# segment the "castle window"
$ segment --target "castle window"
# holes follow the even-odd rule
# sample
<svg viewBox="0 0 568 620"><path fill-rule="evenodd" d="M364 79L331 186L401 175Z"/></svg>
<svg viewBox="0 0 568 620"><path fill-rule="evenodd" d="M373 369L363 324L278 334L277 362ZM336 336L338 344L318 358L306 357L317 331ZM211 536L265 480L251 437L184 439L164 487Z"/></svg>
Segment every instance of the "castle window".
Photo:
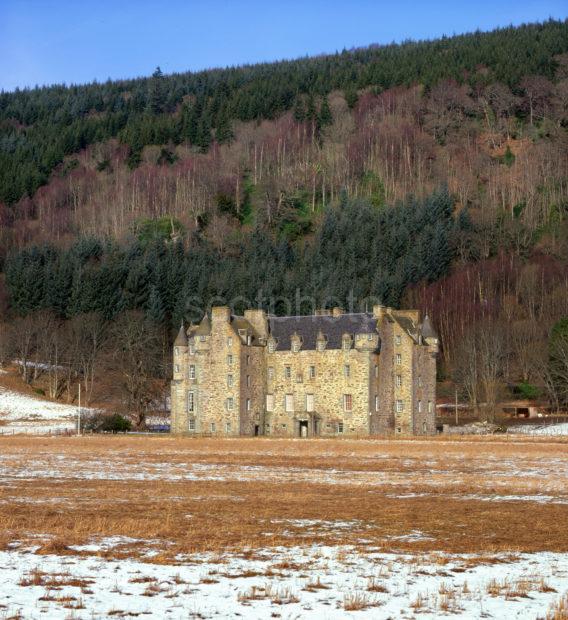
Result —
<svg viewBox="0 0 568 620"><path fill-rule="evenodd" d="M285 411L288 412L293 412L294 410L294 401L293 394L286 394L285 397Z"/></svg>
<svg viewBox="0 0 568 620"><path fill-rule="evenodd" d="M309 412L313 412L315 408L314 394L306 394L306 411Z"/></svg>
<svg viewBox="0 0 568 620"><path fill-rule="evenodd" d="M251 409L251 400L252 399L248 398L246 400L246 411L250 411Z"/></svg>
<svg viewBox="0 0 568 620"><path fill-rule="evenodd" d="M309 367L309 377L310 379L314 379L316 375L316 367L312 365L312 366Z"/></svg>
<svg viewBox="0 0 568 620"><path fill-rule="evenodd" d="M417 409L418 407L418 413L421 413L422 411L422 401L420 400L418 400L418 404Z"/></svg>
<svg viewBox="0 0 568 620"><path fill-rule="evenodd" d="M228 422L226 424L226 433L229 434L231 433L231 424L232 423Z"/></svg>
<svg viewBox="0 0 568 620"><path fill-rule="evenodd" d="M228 387L232 387L233 385L233 376L234 375L231 374L227 375L227 385Z"/></svg>
<svg viewBox="0 0 568 620"><path fill-rule="evenodd" d="M344 394L343 397L343 407L345 412L349 412L352 411L352 395L350 394Z"/></svg>
<svg viewBox="0 0 568 620"><path fill-rule="evenodd" d="M189 347L189 353L190 355L194 355L195 353L195 346L192 344L190 344Z"/></svg>
<svg viewBox="0 0 568 620"><path fill-rule="evenodd" d="M401 427L397 427L396 430L396 431L399 435L401 432Z"/></svg>
<svg viewBox="0 0 568 620"><path fill-rule="evenodd" d="M368 341L372 341L373 337L373 334L368 334L367 337Z"/></svg>
<svg viewBox="0 0 568 620"><path fill-rule="evenodd" d="M274 395L272 394L266 394L266 411L271 413L274 409Z"/></svg>
<svg viewBox="0 0 568 620"><path fill-rule="evenodd" d="M402 385L402 376L400 375L396 375L396 385L397 387L401 387Z"/></svg>
<svg viewBox="0 0 568 620"><path fill-rule="evenodd" d="M342 434L344 430L344 426L343 422L338 422L337 427L337 433Z"/></svg>
<svg viewBox="0 0 568 620"><path fill-rule="evenodd" d="M296 341L292 343L292 351L298 353L300 349L300 343Z"/></svg>
<svg viewBox="0 0 568 620"><path fill-rule="evenodd" d="M343 349L346 350L350 350L351 346L351 342L349 337L345 337L343 340Z"/></svg>
<svg viewBox="0 0 568 620"><path fill-rule="evenodd" d="M266 431L265 429L265 434L269 435L270 433L270 424L267 423L265 427Z"/></svg>
<svg viewBox="0 0 568 620"><path fill-rule="evenodd" d="M251 377L252 376L248 375L246 377L246 383L247 387L250 387L251 385Z"/></svg>
<svg viewBox="0 0 568 620"><path fill-rule="evenodd" d="M232 397L228 397L230 398L227 398L226 405L228 410L233 410L234 408L234 400Z"/></svg>
<svg viewBox="0 0 568 620"><path fill-rule="evenodd" d="M344 376L347 378L351 377L350 376L350 366L348 365L344 365Z"/></svg>
<svg viewBox="0 0 568 620"><path fill-rule="evenodd" d="M247 337L247 345L250 346L251 346L252 341L252 337L253 336L249 335Z"/></svg>
<svg viewBox="0 0 568 620"><path fill-rule="evenodd" d="M290 379L291 377L291 367L289 366L285 366L284 373L286 379Z"/></svg>
<svg viewBox="0 0 568 620"><path fill-rule="evenodd" d="M216 432L216 424L213 422L211 422L210 427L212 433Z"/></svg>
<svg viewBox="0 0 568 620"><path fill-rule="evenodd" d="M374 368L374 374L375 378L378 378L379 374L379 369L378 365L375 365Z"/></svg>
<svg viewBox="0 0 568 620"><path fill-rule="evenodd" d="M418 386L421 387L422 387L422 377L420 374L418 377Z"/></svg>
<svg viewBox="0 0 568 620"><path fill-rule="evenodd" d="M297 373L296 376L296 382L298 383L302 383L303 381L303 377L302 373Z"/></svg>
<svg viewBox="0 0 568 620"><path fill-rule="evenodd" d="M433 411L433 403L430 401L428 401L428 413L432 413Z"/></svg>
<svg viewBox="0 0 568 620"><path fill-rule="evenodd" d="M174 351L176 356L179 355L179 348L177 347L175 347Z"/></svg>
<svg viewBox="0 0 568 620"><path fill-rule="evenodd" d="M401 365L402 363L402 358L401 354L396 354L396 363L397 365Z"/></svg>
<svg viewBox="0 0 568 620"><path fill-rule="evenodd" d="M427 426L425 421L423 421L422 428L422 432L425 433L427 432Z"/></svg>
<svg viewBox="0 0 568 620"><path fill-rule="evenodd" d="M190 365L189 368L189 374L188 372L189 379L195 379L196 377L196 370L195 365Z"/></svg>
<svg viewBox="0 0 568 620"><path fill-rule="evenodd" d="M250 365L251 358L250 355L247 355L246 358L246 364L249 365Z"/></svg>
<svg viewBox="0 0 568 620"><path fill-rule="evenodd" d="M200 339L201 342L205 342L206 341L206 337L205 335L201 335L199 339Z"/></svg>
<svg viewBox="0 0 568 620"><path fill-rule="evenodd" d="M195 395L193 391L189 391L187 395L187 411L191 413L195 411Z"/></svg>
<svg viewBox="0 0 568 620"><path fill-rule="evenodd" d="M397 334L395 339L396 345L400 345L401 343L401 335L399 335Z"/></svg>
<svg viewBox="0 0 568 620"><path fill-rule="evenodd" d="M287 424L283 424L281 425L282 429L286 429L287 428Z"/></svg>
<svg viewBox="0 0 568 620"><path fill-rule="evenodd" d="M233 355L231 354L230 353L227 357L227 363L228 365L232 365L233 363Z"/></svg>
<svg viewBox="0 0 568 620"><path fill-rule="evenodd" d="M272 367L268 367L268 377L269 379L273 379L274 375L274 368Z"/></svg>
<svg viewBox="0 0 568 620"><path fill-rule="evenodd" d="M401 412L404 410L404 404L402 400L396 400L396 412L400 413Z"/></svg>
<svg viewBox="0 0 568 620"><path fill-rule="evenodd" d="M379 397L377 394L375 397L375 411L379 411Z"/></svg>
<svg viewBox="0 0 568 620"><path fill-rule="evenodd" d="M189 423L188 427L189 431L195 431L195 427L196 427L195 423L195 419L191 418L193 419L189 419Z"/></svg>
<svg viewBox="0 0 568 620"><path fill-rule="evenodd" d="M227 340L227 347L232 347L233 341L232 337L228 337Z"/></svg>
<svg viewBox="0 0 568 620"><path fill-rule="evenodd" d="M326 344L324 340L319 340L317 343L317 349L319 352L323 352L325 349Z"/></svg>
<svg viewBox="0 0 568 620"><path fill-rule="evenodd" d="M269 353L273 353L275 350L275 344L274 340L271 339L268 343L268 349Z"/></svg>
<svg viewBox="0 0 568 620"><path fill-rule="evenodd" d="M174 368L176 373L178 373L180 368L178 364L176 364Z"/></svg>

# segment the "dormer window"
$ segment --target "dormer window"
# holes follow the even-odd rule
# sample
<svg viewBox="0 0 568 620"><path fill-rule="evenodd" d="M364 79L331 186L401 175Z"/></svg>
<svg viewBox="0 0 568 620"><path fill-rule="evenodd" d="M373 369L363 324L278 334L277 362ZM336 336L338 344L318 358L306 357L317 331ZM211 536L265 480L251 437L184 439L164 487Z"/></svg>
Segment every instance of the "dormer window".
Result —
<svg viewBox="0 0 568 620"><path fill-rule="evenodd" d="M343 338L343 349L346 350L350 350L351 346L351 338L347 335L346 334Z"/></svg>
<svg viewBox="0 0 568 620"><path fill-rule="evenodd" d="M245 338L246 336L246 330L244 329L238 329L238 333L241 338Z"/></svg>
<svg viewBox="0 0 568 620"><path fill-rule="evenodd" d="M252 342L252 337L253 336L249 335L247 337L247 345L250 346L251 346Z"/></svg>
<svg viewBox="0 0 568 620"><path fill-rule="evenodd" d="M294 341L292 344L292 351L298 353L300 349L300 344L298 341Z"/></svg>

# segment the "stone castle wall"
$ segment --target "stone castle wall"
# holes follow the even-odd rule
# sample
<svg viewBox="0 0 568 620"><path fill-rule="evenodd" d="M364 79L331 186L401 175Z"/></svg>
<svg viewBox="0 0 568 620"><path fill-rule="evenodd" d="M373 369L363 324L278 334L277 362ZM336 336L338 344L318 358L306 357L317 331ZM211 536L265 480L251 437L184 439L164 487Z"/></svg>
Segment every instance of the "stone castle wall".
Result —
<svg viewBox="0 0 568 620"><path fill-rule="evenodd" d="M247 311L245 317L255 336L254 342L235 328L228 308L213 308L210 326L192 328L187 346L174 346L174 370L172 384L172 432L230 436L246 435L301 436L363 436L371 434L431 434L435 432L435 378L437 345L425 344L412 335L387 311L376 314L380 336L380 354L378 335L358 334L348 348L273 350L266 346L267 328L266 315L261 311ZM193 394L194 412L188 411L189 392ZM408 312L405 317L415 320Z"/></svg>

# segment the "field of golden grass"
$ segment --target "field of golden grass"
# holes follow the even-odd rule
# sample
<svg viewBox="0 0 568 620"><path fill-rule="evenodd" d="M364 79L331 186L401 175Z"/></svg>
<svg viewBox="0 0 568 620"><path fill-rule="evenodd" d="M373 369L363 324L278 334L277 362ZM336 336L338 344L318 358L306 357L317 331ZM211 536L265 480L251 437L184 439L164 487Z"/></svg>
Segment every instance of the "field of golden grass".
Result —
<svg viewBox="0 0 568 620"><path fill-rule="evenodd" d="M39 553L64 552L68 545L84 544L99 537L124 536L152 542L159 553L152 561L171 562L178 553L231 550L252 553L258 548L310 544L372 546L388 551L476 553L568 551L568 443L520 438L513 440L479 439L472 441L411 440L407 441L351 440L202 439L134 436L48 437L1 437L0 442L0 542L45 540ZM136 555L138 544L122 546L119 553Z"/></svg>

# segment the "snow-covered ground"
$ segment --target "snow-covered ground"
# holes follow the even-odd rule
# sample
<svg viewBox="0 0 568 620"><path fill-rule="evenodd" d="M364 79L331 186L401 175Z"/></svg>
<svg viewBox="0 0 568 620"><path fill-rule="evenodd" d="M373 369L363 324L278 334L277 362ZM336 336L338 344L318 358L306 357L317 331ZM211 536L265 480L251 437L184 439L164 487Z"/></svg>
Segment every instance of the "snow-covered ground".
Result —
<svg viewBox="0 0 568 620"><path fill-rule="evenodd" d="M77 429L78 407L51 402L13 391L0 387L0 434L15 434L20 433L41 434L71 432ZM92 410L83 407L80 411L84 414Z"/></svg>
<svg viewBox="0 0 568 620"><path fill-rule="evenodd" d="M229 618L262 619L271 617L328 619L413 617L415 613L422 618L512 618L535 619L544 617L548 608L568 589L568 558L566 554L542 553L526 555L482 557L435 554L423 555L396 555L370 549L364 556L351 547L322 547L261 549L249 559L229 554L204 554L180 558L176 565L152 564L152 551L145 560L109 560L92 555L81 555L121 544L120 538L79 548L76 555L35 555L32 549L15 548L0 553L0 614L36 619L124 617L143 615L148 618Z"/></svg>
<svg viewBox="0 0 568 620"><path fill-rule="evenodd" d="M564 436L568 435L568 423L548 424L544 423L539 425L533 424L519 425L509 428L507 432L544 436Z"/></svg>

